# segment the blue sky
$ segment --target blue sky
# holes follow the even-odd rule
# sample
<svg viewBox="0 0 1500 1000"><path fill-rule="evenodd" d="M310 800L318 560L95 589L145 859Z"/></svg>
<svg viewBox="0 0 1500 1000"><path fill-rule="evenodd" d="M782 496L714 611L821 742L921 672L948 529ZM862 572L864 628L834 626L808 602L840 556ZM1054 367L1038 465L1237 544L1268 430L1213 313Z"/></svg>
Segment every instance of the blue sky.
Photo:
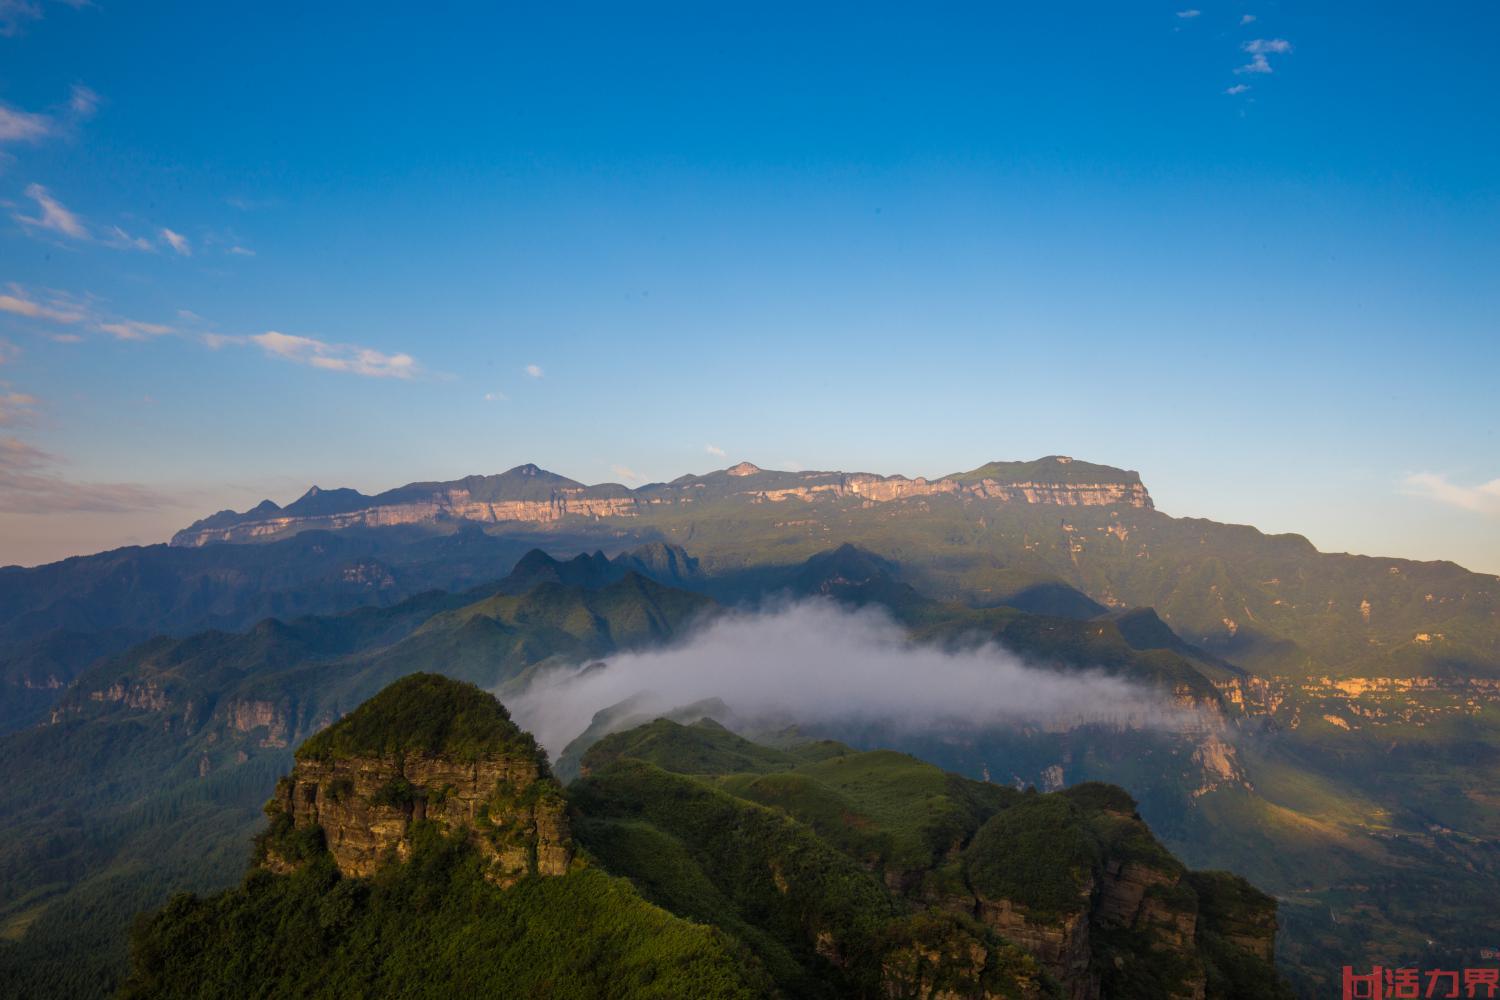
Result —
<svg viewBox="0 0 1500 1000"><path fill-rule="evenodd" d="M1446 559L1500 573L1500 115L1492 50L1500 8L1260 4L859 7L547 6L546 11L332 5L141 4L0 0L0 562L30 563L165 535L203 512L295 497L310 483L370 489L536 463L585 481L665 479L734 462L936 475L999 459L1061 453L1139 469L1163 510L1304 533L1323 549Z"/></svg>

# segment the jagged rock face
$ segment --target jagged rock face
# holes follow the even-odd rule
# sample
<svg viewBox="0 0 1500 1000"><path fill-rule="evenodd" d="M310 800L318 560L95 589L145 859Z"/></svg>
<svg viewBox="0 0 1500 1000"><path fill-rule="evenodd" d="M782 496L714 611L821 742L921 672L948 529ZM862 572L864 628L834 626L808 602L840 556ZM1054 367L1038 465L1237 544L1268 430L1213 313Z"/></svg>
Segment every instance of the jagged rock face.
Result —
<svg viewBox="0 0 1500 1000"><path fill-rule="evenodd" d="M370 758L300 761L291 775L281 780L272 806L291 816L295 828L321 827L327 848L341 872L351 876L369 876L390 856L404 861L411 853L413 824L424 820L441 825L448 834L467 838L489 864L487 878L506 886L527 875L561 875L567 872L573 854L564 804L556 785L534 758L495 755L470 763L440 757ZM285 864L272 855L266 862L273 870Z"/></svg>
<svg viewBox="0 0 1500 1000"><path fill-rule="evenodd" d="M290 725L287 713L282 706L268 700L234 699L229 702L224 711L227 726L236 733L249 734L262 727L267 732L260 742L263 747L280 748L287 746L290 735Z"/></svg>
<svg viewBox="0 0 1500 1000"><path fill-rule="evenodd" d="M199 546L215 542L245 542L278 537L297 531L315 528L336 530L353 527L378 527L428 523L449 519L486 523L515 522L545 524L570 516L593 518L634 515L636 503L632 498L582 496L582 490L560 490L549 499L488 502L475 501L466 489L457 488L438 493L426 501L376 505L357 510L323 515L291 516L280 514L219 527L207 527L180 532L171 540L174 545Z"/></svg>
<svg viewBox="0 0 1500 1000"><path fill-rule="evenodd" d="M982 897L977 898L976 916L1003 937L1025 949L1063 986L1064 994L1070 1000L1091 1000L1098 997L1098 981L1091 971L1091 955L1088 913L1083 909L1055 920L1034 919L1006 899L989 900Z"/></svg>
<svg viewBox="0 0 1500 1000"><path fill-rule="evenodd" d="M779 503L794 499L806 502L851 498L870 504L947 495L973 501L1074 506L1126 506L1150 509L1153 505L1148 491L1135 475L1121 473L1116 481L1078 482L1060 472L1057 479L942 478L935 480L863 473L766 471L745 461L721 473L629 489L616 486L586 486L532 469L517 481L529 484L544 475L557 483L546 496L537 496L523 485L524 497L478 496L463 482L404 487L379 497L364 497L349 490L337 510L306 506L308 497L286 510L268 502L245 513L221 512L174 535L172 545L199 546L215 542L249 542L279 537L302 530L422 524L446 520L547 525L569 519L592 520L638 516L651 507L730 500ZM1056 458L1056 469L1064 470L1069 462Z"/></svg>
<svg viewBox="0 0 1500 1000"><path fill-rule="evenodd" d="M1020 982L1015 985L1016 992L996 992L979 985L991 958L989 950L978 941L955 935L950 940L934 943L915 942L886 954L881 966L880 988L883 996L889 1000L1037 1000L1045 994L1038 982ZM945 970L947 985L937 985L932 974L937 969Z"/></svg>
<svg viewBox="0 0 1500 1000"><path fill-rule="evenodd" d="M1027 950L1058 983L1068 1000L1103 1000L1108 996L1109 964L1114 959L1109 937L1116 931L1129 932L1134 941L1143 941L1150 953L1171 957L1178 980L1167 1000L1203 1000L1208 979L1201 955L1199 896L1191 880L1196 877L1171 860L1159 862L1110 853L1100 859L1092 876L1079 883L1076 904L1061 912L1039 913L1006 898L989 896L976 888L973 900L945 900L941 905L966 910L1002 936ZM1232 944L1270 962L1275 934L1274 902L1266 899L1266 910L1245 903L1227 919L1220 913L1212 918L1212 928ZM1115 824L1139 824L1138 818L1110 812Z"/></svg>

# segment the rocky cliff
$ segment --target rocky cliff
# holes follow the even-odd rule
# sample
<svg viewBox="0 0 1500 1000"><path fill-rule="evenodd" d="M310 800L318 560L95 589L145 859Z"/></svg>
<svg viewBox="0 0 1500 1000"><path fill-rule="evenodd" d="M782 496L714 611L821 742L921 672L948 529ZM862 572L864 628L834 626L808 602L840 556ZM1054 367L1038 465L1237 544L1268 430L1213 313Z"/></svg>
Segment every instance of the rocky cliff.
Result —
<svg viewBox="0 0 1500 1000"><path fill-rule="evenodd" d="M1069 1000L1096 1000L1126 992L1143 982L1153 982L1164 998L1204 1000L1213 956L1208 937L1246 960L1270 963L1275 929L1275 901L1231 875L1191 873L1157 842L1135 811L1135 804L1121 789L1086 783L1053 796L1032 798L996 815L978 830L965 852L965 879L974 899L948 899L945 905L964 908L1005 938L1023 946L1058 981Z"/></svg>
<svg viewBox="0 0 1500 1000"><path fill-rule="evenodd" d="M505 887L529 875L555 876L567 873L573 855L563 796L535 742L513 725L498 702L475 687L435 675L414 674L394 684L300 748L292 774L281 779L267 810L273 823L262 843L261 864L274 871L289 871L302 861L306 836L318 837L343 875L368 877L387 861L409 859L418 830L425 828L469 843L483 861L487 879Z"/></svg>
<svg viewBox="0 0 1500 1000"><path fill-rule="evenodd" d="M704 476L690 476L631 489L618 484L585 485L527 464L498 475L441 483L415 483L371 497L348 489L326 491L315 487L284 508L268 500L246 512L223 511L199 521L172 537L173 546L199 546L215 542L253 542L281 537L304 530L438 523L448 521L550 525L570 519L585 521L638 516L651 508L731 500L765 503L853 500L867 505L946 495L978 502L1152 508L1152 501L1137 473L1078 461L1062 456L1051 456L1030 463L992 463L975 470L934 479L837 472L792 472L765 470L747 462Z"/></svg>

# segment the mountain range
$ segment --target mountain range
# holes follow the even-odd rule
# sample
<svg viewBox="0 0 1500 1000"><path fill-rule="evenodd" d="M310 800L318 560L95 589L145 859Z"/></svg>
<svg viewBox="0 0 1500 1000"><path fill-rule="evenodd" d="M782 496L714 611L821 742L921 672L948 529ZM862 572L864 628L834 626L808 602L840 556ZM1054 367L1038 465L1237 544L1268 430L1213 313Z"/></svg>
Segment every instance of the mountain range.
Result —
<svg viewBox="0 0 1500 1000"><path fill-rule="evenodd" d="M541 673L680 642L720 614L779 596L883 609L916 643L946 647L982 638L1053 672L1105 671L1213 713L1212 733L989 728L956 734L826 724L799 737L902 750L965 777L1054 791L1099 780L1125 786L1152 832L1186 865L1233 870L1280 900L1278 960L1305 996L1319 995L1341 964L1477 962L1493 892L1500 887L1500 731L1500 579L1440 563L1321 553L1303 538L1160 513L1136 473L1054 457L926 480L839 473L768 472L749 465L642 487L584 486L533 466L444 484L415 484L369 498L350 490L313 490L295 503L213 515L180 532L172 545L128 548L35 568L0 569L0 750L13 765L0 805L0 984L19 994L101 995L120 980L130 916L179 888L209 891L232 883L290 750L402 676L432 670L512 695ZM573 747L550 749L562 777L579 777L592 750L626 729L654 724L623 703L600 715ZM733 706L685 705L667 715L689 728L706 714L734 728Z"/></svg>

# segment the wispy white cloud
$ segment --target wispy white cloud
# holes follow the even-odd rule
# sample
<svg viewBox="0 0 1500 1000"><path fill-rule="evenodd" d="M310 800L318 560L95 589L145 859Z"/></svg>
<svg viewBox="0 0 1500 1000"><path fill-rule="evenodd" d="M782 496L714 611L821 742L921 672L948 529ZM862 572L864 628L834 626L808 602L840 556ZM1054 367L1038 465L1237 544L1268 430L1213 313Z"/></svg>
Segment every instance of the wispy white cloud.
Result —
<svg viewBox="0 0 1500 1000"><path fill-rule="evenodd" d="M1250 14L1243 14L1240 19L1239 24L1242 26L1248 25L1253 23L1257 20L1256 15Z"/></svg>
<svg viewBox="0 0 1500 1000"><path fill-rule="evenodd" d="M43 18L43 3L39 0L0 0L0 37L12 37L21 33L25 24ZM59 0L65 5L76 9L91 6L90 0Z"/></svg>
<svg viewBox="0 0 1500 1000"><path fill-rule="evenodd" d="M189 240L185 236L170 229L164 227L159 231L162 238L178 255L189 256L193 253Z"/></svg>
<svg viewBox="0 0 1500 1000"><path fill-rule="evenodd" d="M1197 9L1185 9L1187 10L1177 11L1176 16L1180 19L1191 19L1199 17L1201 13L1201 11Z"/></svg>
<svg viewBox="0 0 1500 1000"><path fill-rule="evenodd" d="M412 356L404 353L391 354L355 345L329 343L312 338L269 331L261 334L250 336L247 340L259 346L268 354L296 363L327 370L344 372L370 377L407 379L417 376L420 367Z"/></svg>
<svg viewBox="0 0 1500 1000"><path fill-rule="evenodd" d="M72 88L69 101L69 108L73 113L81 118L91 117L97 109L100 102L99 95L90 88L81 84L75 84Z"/></svg>
<svg viewBox="0 0 1500 1000"><path fill-rule="evenodd" d="M40 3L35 0L0 0L0 36L10 37L19 33L26 22L40 18L42 13Z"/></svg>
<svg viewBox="0 0 1500 1000"><path fill-rule="evenodd" d="M229 248L227 253L238 256L254 256L257 254L254 250L238 245L234 245Z"/></svg>
<svg viewBox="0 0 1500 1000"><path fill-rule="evenodd" d="M1252 88L1246 84L1236 84L1226 89L1225 93L1229 95L1236 95L1244 93Z"/></svg>
<svg viewBox="0 0 1500 1000"><path fill-rule="evenodd" d="M121 340L144 340L174 332L173 328L167 325L129 320L101 323L96 326L101 331Z"/></svg>
<svg viewBox="0 0 1500 1000"><path fill-rule="evenodd" d="M420 366L410 354L388 353L357 345L332 343L312 338L271 331L251 336L201 332L203 320L189 310L177 311L187 328L102 314L90 303L59 297L43 301L17 284L10 284L7 292L0 292L0 311L50 324L73 326L79 329L98 332L125 341L140 341L168 335L194 337L211 349L255 345L269 355L311 367L369 377L407 379L423 374ZM52 340L79 341L78 335L52 333Z"/></svg>
<svg viewBox="0 0 1500 1000"><path fill-rule="evenodd" d="M35 143L67 134L71 128L93 116L99 106L100 98L96 92L81 84L74 84L65 105L56 106L53 113L31 112L0 103L0 143ZM5 34L3 29L6 0L0 0L0 36Z"/></svg>
<svg viewBox="0 0 1500 1000"><path fill-rule="evenodd" d="M705 445L705 450L707 453L716 457L722 458L726 457L726 451L718 446L711 444Z"/></svg>
<svg viewBox="0 0 1500 1000"><path fill-rule="evenodd" d="M544 377L544 371L539 365L533 364L527 364L523 370L528 377L539 379Z"/></svg>
<svg viewBox="0 0 1500 1000"><path fill-rule="evenodd" d="M623 465L611 465L611 472L618 477L624 482L638 482L644 479L642 475Z"/></svg>
<svg viewBox="0 0 1500 1000"><path fill-rule="evenodd" d="M1468 487L1453 483L1445 475L1425 472L1408 475L1403 483L1408 493L1454 507L1500 517L1500 477L1476 486Z"/></svg>
<svg viewBox="0 0 1500 1000"><path fill-rule="evenodd" d="M149 239L143 236L133 236L122 228L118 226L112 226L101 242L110 247L121 249L129 249L155 253L156 247Z"/></svg>
<svg viewBox="0 0 1500 1000"><path fill-rule="evenodd" d="M9 287L10 294L0 294L0 311L52 323L71 324L84 320L87 316L81 309L69 303L55 302L47 304L39 303L19 286L14 284Z"/></svg>
<svg viewBox="0 0 1500 1000"><path fill-rule="evenodd" d="M24 226L56 232L74 239L89 239L88 230L76 215L51 196L47 189L40 184L32 183L25 189L25 194L37 204L39 213L35 216L26 216L16 213L12 217Z"/></svg>
<svg viewBox="0 0 1500 1000"><path fill-rule="evenodd" d="M113 249L149 252L157 252L159 245L148 237L134 234L117 225L112 225L95 234L78 214L65 206L43 185L34 183L27 187L25 194L37 204L37 214L29 216L14 211L12 217L29 230L55 232L76 240L90 242ZM165 245L181 256L191 256L193 251L190 240L184 235L163 226L159 231L160 245ZM237 246L231 253L253 253Z"/></svg>
<svg viewBox="0 0 1500 1000"><path fill-rule="evenodd" d="M1242 44L1241 49L1251 55L1251 62L1236 69L1235 73L1271 74L1273 70L1267 56L1274 54L1285 54L1292 51L1292 45L1285 39L1255 39Z"/></svg>
<svg viewBox="0 0 1500 1000"><path fill-rule="evenodd" d="M53 135L57 127L56 121L47 115L23 111L0 104L0 142L37 142Z"/></svg>
<svg viewBox="0 0 1500 1000"><path fill-rule="evenodd" d="M177 332L172 326L101 314L91 302L68 297L56 292L50 299L39 301L37 296L17 284L10 284L6 293L0 293L0 311L45 323L101 332L120 340L142 340ZM52 333L51 339L61 342L75 342L81 339L76 333Z"/></svg>
<svg viewBox="0 0 1500 1000"><path fill-rule="evenodd" d="M488 402L494 402L505 401L509 398L502 392L494 391L484 393L483 399Z"/></svg>
<svg viewBox="0 0 1500 1000"><path fill-rule="evenodd" d="M137 484L75 482L54 472L56 461L52 455L14 437L0 438L0 513L25 514L45 514L65 512L119 512L181 506L182 500Z"/></svg>
<svg viewBox="0 0 1500 1000"><path fill-rule="evenodd" d="M233 195L225 198L225 203L239 211L252 212L269 208L275 205L276 201L270 198L254 198L241 195Z"/></svg>

